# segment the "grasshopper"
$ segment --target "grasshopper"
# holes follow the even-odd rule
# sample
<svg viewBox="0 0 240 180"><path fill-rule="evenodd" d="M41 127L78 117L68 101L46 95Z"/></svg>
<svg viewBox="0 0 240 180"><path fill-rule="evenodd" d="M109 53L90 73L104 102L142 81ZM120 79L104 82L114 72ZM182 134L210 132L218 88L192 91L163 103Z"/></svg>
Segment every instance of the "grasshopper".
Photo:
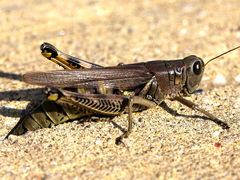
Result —
<svg viewBox="0 0 240 180"><path fill-rule="evenodd" d="M100 115L111 116L116 116L124 113L128 113L128 126L126 131L116 139L116 144L120 144L123 138L127 138L130 134L132 130L133 121L132 112L138 112L161 104L167 98L177 101L186 106L194 110L201 112L224 129L228 129L229 125L222 121L196 104L182 97L190 96L196 91L201 81L206 65L213 60L223 55L239 48L240 46L232 49L209 60L205 64L202 59L194 55L187 56L183 59L171 60L162 60L152 61L130 64L120 64L117 66L105 67L65 54L49 43L43 43L40 48L43 56L66 69L46 72L31 72L23 75L23 81L27 83L46 86L48 87L45 92L47 96L46 100L31 112L21 118L14 128L8 134L6 138L11 134L20 135L29 130L32 131L41 128L51 127L69 120L77 119L86 116Z"/></svg>

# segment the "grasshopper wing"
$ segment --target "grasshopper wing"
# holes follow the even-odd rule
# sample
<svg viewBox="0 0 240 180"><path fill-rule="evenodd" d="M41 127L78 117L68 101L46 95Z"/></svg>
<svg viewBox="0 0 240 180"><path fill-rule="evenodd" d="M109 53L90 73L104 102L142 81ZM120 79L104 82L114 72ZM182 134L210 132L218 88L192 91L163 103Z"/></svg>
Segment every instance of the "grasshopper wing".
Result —
<svg viewBox="0 0 240 180"><path fill-rule="evenodd" d="M51 44L46 42L42 44L40 48L42 52L42 55L50 60L55 63L61 66L65 69L70 69L68 70L76 69L93 68L98 68L102 66L83 60L72 56L60 51L54 46Z"/></svg>
<svg viewBox="0 0 240 180"><path fill-rule="evenodd" d="M71 87L75 88L82 87L92 88L99 87L99 85L103 85L107 88L119 88L123 90L135 88L146 83L151 79L153 75L146 69L144 65L123 65L125 66L120 66L100 68L93 69L71 70L65 70L45 72L36 72L28 73L23 76L23 81L31 84L51 86L54 87Z"/></svg>

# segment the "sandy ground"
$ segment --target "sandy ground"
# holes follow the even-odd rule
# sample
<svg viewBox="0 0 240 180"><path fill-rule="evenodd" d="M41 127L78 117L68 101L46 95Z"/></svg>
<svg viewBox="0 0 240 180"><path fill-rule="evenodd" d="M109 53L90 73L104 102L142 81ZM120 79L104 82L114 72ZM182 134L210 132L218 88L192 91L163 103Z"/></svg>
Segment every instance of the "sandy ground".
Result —
<svg viewBox="0 0 240 180"><path fill-rule="evenodd" d="M169 106L182 115L174 117L159 107L139 113L134 113L134 129L129 138L124 140L125 145L115 146L115 138L122 133L118 126L125 128L127 124L127 115L116 117L111 120L79 122L69 122L50 129L43 129L20 136L11 136L9 140L0 142L0 179L134 179L240 179L240 123L239 118L240 96L240 65L239 61L240 49L227 55L209 64L206 68L200 88L203 92L189 98L230 125L230 131L223 130L216 124L203 118L202 114L193 111L175 102L165 101ZM130 63L145 61L155 59L176 59L185 57L191 54L195 54L202 57L205 61L231 48L240 45L240 1L229 0L202 1L192 0L187 2L170 0L158 1L137 0L127 1L105 1L83 0L79 1L25 0L19 0L15 2L7 0L0 0L0 80L0 134L1 140L16 123L29 102L41 98L41 87L26 84L20 81L20 75L30 71L43 71L61 68L43 58L40 54L39 46L43 42L50 42L65 52L102 65L115 65L121 62Z"/></svg>

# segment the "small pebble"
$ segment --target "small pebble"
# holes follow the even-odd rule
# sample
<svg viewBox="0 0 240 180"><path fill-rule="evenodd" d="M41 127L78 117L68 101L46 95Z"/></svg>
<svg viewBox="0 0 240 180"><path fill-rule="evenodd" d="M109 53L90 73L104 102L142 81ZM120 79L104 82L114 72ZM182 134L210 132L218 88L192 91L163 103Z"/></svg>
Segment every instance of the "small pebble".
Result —
<svg viewBox="0 0 240 180"><path fill-rule="evenodd" d="M12 126L16 124L18 122L14 120L6 120L4 123L5 126Z"/></svg>
<svg viewBox="0 0 240 180"><path fill-rule="evenodd" d="M185 150L184 146L180 146L180 149L178 153L180 154L184 154Z"/></svg>
<svg viewBox="0 0 240 180"><path fill-rule="evenodd" d="M203 37L207 34L206 33L205 31L199 31L199 36Z"/></svg>
<svg viewBox="0 0 240 180"><path fill-rule="evenodd" d="M203 94L204 90L203 89L199 89L194 92L195 95L199 95Z"/></svg>
<svg viewBox="0 0 240 180"><path fill-rule="evenodd" d="M227 81L225 77L221 74L217 74L216 78L213 80L213 83L216 85L226 85Z"/></svg>
<svg viewBox="0 0 240 180"><path fill-rule="evenodd" d="M219 136L221 132L220 131L216 131L212 133L213 138L214 137L218 137Z"/></svg>
<svg viewBox="0 0 240 180"><path fill-rule="evenodd" d="M102 143L102 141L98 140L96 140L95 143L97 145L101 145Z"/></svg>
<svg viewBox="0 0 240 180"><path fill-rule="evenodd" d="M7 139L13 141L11 142L16 143L18 138L20 137L12 134L10 134Z"/></svg>
<svg viewBox="0 0 240 180"><path fill-rule="evenodd" d="M6 105L8 106L4 106L4 108L8 109L12 109L14 107L11 105Z"/></svg>
<svg viewBox="0 0 240 180"><path fill-rule="evenodd" d="M62 30L58 32L59 37L60 36L64 36L65 35L65 31Z"/></svg>
<svg viewBox="0 0 240 180"><path fill-rule="evenodd" d="M233 109L238 109L239 107L239 106L234 104L233 107Z"/></svg>
<svg viewBox="0 0 240 180"><path fill-rule="evenodd" d="M216 147L221 147L222 146L221 143L218 142L213 145Z"/></svg>
<svg viewBox="0 0 240 180"><path fill-rule="evenodd" d="M207 76L203 76L202 81L206 81L210 79L211 78Z"/></svg>
<svg viewBox="0 0 240 180"><path fill-rule="evenodd" d="M236 80L239 84L240 82L240 74L238 74L235 78L235 82Z"/></svg>
<svg viewBox="0 0 240 180"><path fill-rule="evenodd" d="M180 35L186 35L188 33L187 29L181 29L179 32Z"/></svg>
<svg viewBox="0 0 240 180"><path fill-rule="evenodd" d="M182 11L186 13L189 13L193 11L194 9L194 4L190 3L187 3L182 6Z"/></svg>

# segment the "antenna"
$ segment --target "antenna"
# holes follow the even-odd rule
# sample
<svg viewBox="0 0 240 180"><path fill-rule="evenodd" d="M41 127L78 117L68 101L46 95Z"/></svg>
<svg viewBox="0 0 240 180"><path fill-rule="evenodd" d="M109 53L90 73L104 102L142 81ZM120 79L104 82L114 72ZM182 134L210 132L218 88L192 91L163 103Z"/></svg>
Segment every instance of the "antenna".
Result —
<svg viewBox="0 0 240 180"><path fill-rule="evenodd" d="M204 65L206 66L207 64L215 59L216 59L226 54L239 48L240 48L240 46L238 46L225 52L207 61L208 62Z"/></svg>

